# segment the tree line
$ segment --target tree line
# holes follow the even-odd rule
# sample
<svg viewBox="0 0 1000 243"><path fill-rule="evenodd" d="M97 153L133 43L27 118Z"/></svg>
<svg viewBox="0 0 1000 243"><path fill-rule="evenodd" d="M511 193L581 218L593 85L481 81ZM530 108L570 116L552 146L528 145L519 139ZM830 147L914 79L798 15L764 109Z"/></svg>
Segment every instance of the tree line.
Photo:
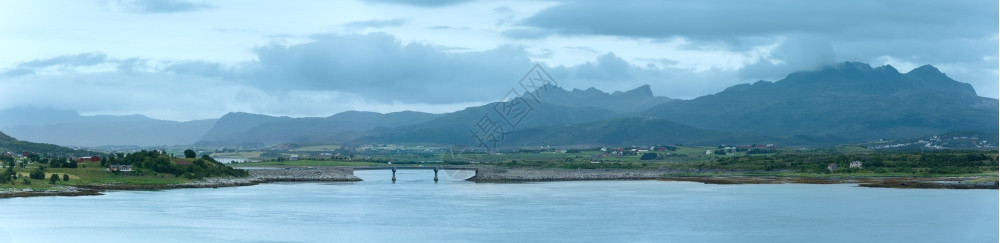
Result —
<svg viewBox="0 0 1000 243"><path fill-rule="evenodd" d="M102 161L102 166L117 165L131 165L136 173L142 174L148 172L172 174L178 177L183 176L190 179L198 179L206 177L223 176L245 177L250 175L247 171L230 167L206 155L193 160L189 165L182 165L175 163L171 156L156 150L149 151L144 150L128 154L122 153L110 153Z"/></svg>
<svg viewBox="0 0 1000 243"><path fill-rule="evenodd" d="M788 171L812 173L857 173L861 172L878 173L901 173L918 174L922 173L937 174L962 174L981 173L985 171L996 171L998 168L997 151L964 151L947 150L927 152L892 152L861 154L852 154L801 152L780 153L769 156L738 156L717 158L710 162L698 164L701 168L712 169L763 171ZM861 168L850 168L850 164L855 161L861 162ZM838 168L831 171L828 167L832 162Z"/></svg>

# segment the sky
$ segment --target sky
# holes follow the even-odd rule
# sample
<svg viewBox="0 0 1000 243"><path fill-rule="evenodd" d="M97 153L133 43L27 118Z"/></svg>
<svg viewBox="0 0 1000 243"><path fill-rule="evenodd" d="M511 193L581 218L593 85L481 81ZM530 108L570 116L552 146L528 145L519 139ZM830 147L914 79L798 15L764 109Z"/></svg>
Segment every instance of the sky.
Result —
<svg viewBox="0 0 1000 243"><path fill-rule="evenodd" d="M534 64L542 65L563 88L626 91L648 83L656 96L690 99L719 92L729 86L761 80L776 81L791 73L846 61L866 62L873 66L892 65L903 73L929 63L956 80L972 84L980 96L998 97L998 1L921 1L917 0L839 1L763 0L758 1L676 0L573 1L377 0L312 1L198 0L0 0L0 109L23 108L74 110L84 115L145 115L153 118L180 121L217 118L231 111L294 117L323 117L349 110L388 112L408 110L443 113L500 100Z"/></svg>

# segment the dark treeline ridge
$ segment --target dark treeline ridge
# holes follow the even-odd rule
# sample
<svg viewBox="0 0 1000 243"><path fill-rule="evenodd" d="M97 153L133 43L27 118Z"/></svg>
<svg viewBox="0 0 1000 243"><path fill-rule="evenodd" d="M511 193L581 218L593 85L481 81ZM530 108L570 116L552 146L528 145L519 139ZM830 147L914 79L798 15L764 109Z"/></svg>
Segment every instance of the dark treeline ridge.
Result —
<svg viewBox="0 0 1000 243"><path fill-rule="evenodd" d="M29 142L25 141L21 141L0 132L0 153L6 152L10 152L15 154L19 154L23 152L44 153L44 157L52 158L59 157L86 156L97 154L96 152L85 150L73 149L51 144Z"/></svg>
<svg viewBox="0 0 1000 243"><path fill-rule="evenodd" d="M148 151L144 150L139 152L127 153L113 153L107 154L107 157L101 161L102 166L117 165L131 165L136 172L141 174L150 172L172 174L176 176L184 176L190 179L198 179L206 177L225 176L245 177L249 175L247 171L240 169L236 169L225 165L206 155L196 159L177 159L156 150ZM190 162L189 166L176 163L179 161Z"/></svg>
<svg viewBox="0 0 1000 243"><path fill-rule="evenodd" d="M589 169L675 169L701 171L721 171L744 172L825 174L842 174L846 176L853 174L903 174L923 176L983 174L998 171L998 154L997 150L958 150L912 151L846 152L835 149L823 149L811 151L788 151L768 150L770 153L721 156L699 160L678 162L664 161L659 158L654 160L624 161L605 161L598 163L569 158L553 160L507 160L494 164L499 167L508 168L528 167L535 168ZM860 163L860 168L851 168L851 163L856 161Z"/></svg>

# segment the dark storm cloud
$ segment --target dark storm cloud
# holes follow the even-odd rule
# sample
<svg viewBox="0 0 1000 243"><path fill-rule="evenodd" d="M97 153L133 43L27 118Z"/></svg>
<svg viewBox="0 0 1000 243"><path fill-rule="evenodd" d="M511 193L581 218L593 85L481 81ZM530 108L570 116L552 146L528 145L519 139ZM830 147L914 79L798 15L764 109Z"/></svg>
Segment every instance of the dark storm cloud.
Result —
<svg viewBox="0 0 1000 243"><path fill-rule="evenodd" d="M518 78L531 67L532 63L523 49L511 46L502 46L491 50L454 53L443 51L430 45L418 43L402 43L390 35L378 33L363 35L317 35L312 42L290 46L280 45L269 45L254 49L258 62L249 65L243 78L255 85L277 90L334 90L355 93L374 100L385 101L420 102L436 104L443 103L491 100L483 97L501 96L510 88L515 87Z"/></svg>
<svg viewBox="0 0 1000 243"><path fill-rule="evenodd" d="M403 43L392 36L381 32L362 35L316 35L311 42L292 45L269 45L256 48L257 61L230 68L213 63L195 61L170 63L163 71L175 74L227 79L267 91L286 92L299 90L348 92L379 103L401 102L408 103L443 104L466 102L486 102L499 99L511 89L519 87L517 81L533 64L530 59L532 55L520 47L505 46L483 51L450 52L445 49L421 43ZM738 81L732 72L711 72L693 73L688 70L636 66L610 52L591 62L569 66L550 67L551 75L569 88L584 88L594 87L614 91L627 90L650 83L658 95L689 98L723 88Z"/></svg>
<svg viewBox="0 0 1000 243"><path fill-rule="evenodd" d="M438 7L454 5L466 2L469 2L473 0L366 0L367 2L380 3L386 3L407 5L423 7Z"/></svg>
<svg viewBox="0 0 1000 243"><path fill-rule="evenodd" d="M539 28L562 34L607 35L659 38L681 36L697 39L729 39L742 36L763 36L787 34L828 34L848 39L859 38L946 38L959 37L980 38L995 32L997 1L806 1L784 0L746 1L666 1L634 0L630 1L572 1L546 9L531 17L520 21L521 25Z"/></svg>
<svg viewBox="0 0 1000 243"><path fill-rule="evenodd" d="M809 36L796 36L786 40L772 52L770 58L776 60L781 60L777 63L765 60L748 65L739 70L740 76L754 80L775 80L788 74L794 72L814 69L824 65L829 65L836 62L833 49L829 42L821 38Z"/></svg>
<svg viewBox="0 0 1000 243"><path fill-rule="evenodd" d="M595 62L589 62L571 67L560 67L553 70L555 77L560 77L564 79L594 80L602 80L606 82L634 81L637 72L641 72L643 70L634 66L612 53L608 53L598 57Z"/></svg>
<svg viewBox="0 0 1000 243"><path fill-rule="evenodd" d="M607 53L598 57L593 61L577 65L551 67L548 72L566 88L572 88L585 89L593 87L606 91L623 91L630 90L643 85L650 85L655 95L676 98L690 99L706 94L717 92L729 86L741 83L736 71L729 71L715 70L699 72L678 68L634 65L612 53Z"/></svg>
<svg viewBox="0 0 1000 243"><path fill-rule="evenodd" d="M406 19L396 18L398 19L376 20L372 20L349 22L351 23L344 24L344 26L354 28L377 28L392 27L396 27L404 25L407 21Z"/></svg>
<svg viewBox="0 0 1000 243"><path fill-rule="evenodd" d="M140 13L171 13L196 11L214 8L216 7L213 5L201 2L195 2L179 0L125 0L123 1L117 1L117 4L128 11Z"/></svg>
<svg viewBox="0 0 1000 243"><path fill-rule="evenodd" d="M747 1L666 1L633 0L629 1L570 1L545 9L530 17L517 21L517 26L503 33L506 37L516 39L537 39L555 35L610 36L664 40L683 38L690 42L682 48L697 50L723 50L742 52L771 43L781 43L772 53L761 60L749 63L739 72L742 78L776 80L791 72L842 61L877 62L883 60L954 67L949 74L957 80L971 83L989 95L996 88L998 2L974 0L954 1L811 1L781 0Z"/></svg>
<svg viewBox="0 0 1000 243"><path fill-rule="evenodd" d="M256 60L232 65L198 60L164 61L153 63L141 58L114 59L100 53L85 53L29 61L3 71L5 76L52 80L60 80L79 72L78 67L107 64L113 69L99 72L110 80L130 80L130 76L140 74L144 77L159 77L163 80L180 79L205 80L249 87L279 95L300 91L318 92L329 91L352 94L374 102L390 104L396 102L430 104L448 104L466 102L487 102L499 99L511 89L519 87L517 82L534 64L523 48L516 46L503 46L483 51L469 51L453 52L446 48L420 43L403 43L391 35L379 33L360 35L315 35L310 42L290 45L272 44L254 48ZM67 74L41 78L36 71L53 68Z"/></svg>
<svg viewBox="0 0 1000 243"><path fill-rule="evenodd" d="M889 55L900 57L918 56L929 62L964 62L981 59L985 55L996 56L998 1L805 1L783 0L748 1L635 1L573 1L546 9L533 16L519 21L523 29L504 34L511 38L534 38L553 34L576 35L603 35L654 38L683 37L694 41L695 45L717 44L739 52L741 43L778 36L823 40L833 47L836 54L862 61L876 56Z"/></svg>

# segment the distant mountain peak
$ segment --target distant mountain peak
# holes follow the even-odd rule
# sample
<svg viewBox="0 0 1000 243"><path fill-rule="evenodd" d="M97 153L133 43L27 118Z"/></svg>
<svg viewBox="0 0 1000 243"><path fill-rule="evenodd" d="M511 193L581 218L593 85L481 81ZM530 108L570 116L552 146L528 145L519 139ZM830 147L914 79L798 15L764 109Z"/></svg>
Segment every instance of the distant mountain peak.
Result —
<svg viewBox="0 0 1000 243"><path fill-rule="evenodd" d="M649 110L645 114L700 128L783 136L805 136L805 140L850 142L873 138L895 138L919 136L953 130L995 131L997 126L996 100L977 96L971 85L948 78L933 66L925 65L903 75L891 64L874 67L858 62L844 62L808 71L795 72L773 83L761 82L732 86L722 92L689 100L664 104ZM822 138L808 136L828 136Z"/></svg>
<svg viewBox="0 0 1000 243"><path fill-rule="evenodd" d="M874 69L869 65L870 64L859 62L847 61L834 65L828 66L828 69L843 71L870 71Z"/></svg>
<svg viewBox="0 0 1000 243"><path fill-rule="evenodd" d="M256 118L263 117L274 118L274 117L266 115L244 112L230 112L222 116L222 118L232 119L237 118Z"/></svg>
<svg viewBox="0 0 1000 243"><path fill-rule="evenodd" d="M946 78L947 76L934 66L927 64L929 65L924 65L914 69L907 73L906 75L915 77L936 78Z"/></svg>
<svg viewBox="0 0 1000 243"><path fill-rule="evenodd" d="M909 73L918 72L924 72L937 73L944 74L940 72L939 69L929 64L927 64L914 69Z"/></svg>
<svg viewBox="0 0 1000 243"><path fill-rule="evenodd" d="M550 85L544 89L540 88L536 91L542 102L570 107L589 107L600 108L618 112L633 112L645 109L664 103L674 101L670 97L654 96L649 85L642 85L636 88L624 92L620 91L616 91L612 93L605 92L593 87L588 88L584 90L578 89L573 89L570 92L558 86Z"/></svg>
<svg viewBox="0 0 1000 243"><path fill-rule="evenodd" d="M615 92L615 95L626 95L630 96L647 97L653 97L652 91L651 90L650 85L646 84L631 90L622 93L620 92Z"/></svg>
<svg viewBox="0 0 1000 243"><path fill-rule="evenodd" d="M820 68L817 70L796 72L788 75L785 79L776 82L784 85L803 86L809 86L827 92L848 92L887 95L899 92L914 92L929 95L945 95L955 97L961 97L968 102L974 103L978 101L975 89L969 84L960 82L952 79L931 65L925 65L917 68L905 74L901 73L895 68L889 65L873 68L867 64L859 62L844 62Z"/></svg>
<svg viewBox="0 0 1000 243"><path fill-rule="evenodd" d="M819 71L836 72L854 71L865 72L877 72L893 74L903 74L893 66L889 64L877 67L873 67L867 63L847 61L849 62L846 62L835 64L821 68ZM936 77L946 77L946 75L937 68L929 64L927 64L914 69L905 74L913 76ZM796 73L801 73L816 72L818 71L805 71Z"/></svg>
<svg viewBox="0 0 1000 243"><path fill-rule="evenodd" d="M589 94L587 95L602 95L607 93L593 87L591 87L584 90L578 92ZM577 92L579 90L575 88L573 92Z"/></svg>
<svg viewBox="0 0 1000 243"><path fill-rule="evenodd" d="M892 66L888 64L885 65L877 68L876 67L875 71L879 71L888 73L897 74L900 72L895 68Z"/></svg>

